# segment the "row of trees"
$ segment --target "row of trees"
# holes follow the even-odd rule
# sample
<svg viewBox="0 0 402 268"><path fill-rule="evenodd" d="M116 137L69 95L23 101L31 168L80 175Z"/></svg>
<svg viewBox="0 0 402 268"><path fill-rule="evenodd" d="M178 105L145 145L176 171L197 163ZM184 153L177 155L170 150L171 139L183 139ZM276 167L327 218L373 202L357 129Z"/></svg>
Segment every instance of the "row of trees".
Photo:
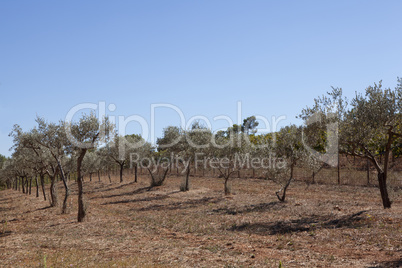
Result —
<svg viewBox="0 0 402 268"><path fill-rule="evenodd" d="M56 183L58 178L62 181L65 191L62 207L62 214L68 211L67 202L70 192L68 177L75 175L78 187L78 221L83 221L85 217L85 204L83 190L83 176L96 174L100 177L100 172L110 173L114 166L119 166L120 182L123 182L123 169L129 166L134 168L136 183L138 166L148 169L151 179L150 187L162 185L166 178L168 171L174 168L180 169L183 175L183 182L179 189L187 192L190 188L189 176L192 168L216 168L224 179L224 190L226 195L231 193L229 181L232 174L245 167L265 168L270 171L269 176L281 183L287 175L283 196L279 199L284 201L286 189L293 178L293 171L287 172L288 161L293 161L289 166L292 171L296 161L302 158L302 147L300 139L301 127L291 126L283 129L276 134L282 142L274 151L272 135L267 135L262 139L252 139L255 135L255 129L258 124L254 116L245 119L243 125L238 128L234 125L226 130L214 133L197 122L192 125L191 129L185 130L171 126L165 129L162 138L157 139L157 148L154 148L139 135L118 136L113 130L113 126L105 118L101 124L94 114L83 116L79 122L73 124L61 121L57 124L48 122L42 118L36 118L37 126L29 131L25 132L16 124L10 135L14 138L13 154L12 158L6 161L0 177L8 186L17 188L18 182L23 188L34 181L37 188L37 197L39 193L38 186L41 185L44 198L46 201L45 184L45 177L50 179L50 203L52 207L59 204Z"/></svg>
<svg viewBox="0 0 402 268"><path fill-rule="evenodd" d="M156 149L139 135L119 136L107 118L100 120L93 114L85 115L76 123L68 122L50 123L42 118L36 118L37 126L26 133L17 124L10 135L14 138L13 154L11 159L1 159L1 172L0 181L10 186L16 187L18 183L26 186L34 177L37 185L41 182L44 198L46 198L44 184L45 176L50 179L50 197L52 206L56 206L58 202L55 184L58 177L63 182L65 193L62 208L64 214L67 210L67 199L70 193L67 177L73 174L77 178L78 192L78 221L84 221L86 213L83 189L83 176L110 171L114 166L118 166L120 171L120 182L123 182L123 169L128 166L133 167L135 171L135 181L137 181L137 167L145 167L149 172L152 186L161 185L165 180L169 170L180 169L183 175L183 181L179 190L186 191L190 189L190 173L192 168L216 169L224 180L225 195L230 193L230 177L242 168L263 168L267 177L281 183L281 188L276 194L279 200L285 201L286 191L294 177L294 167L301 166L308 168L314 175L326 165L337 165L338 153L365 158L372 162L377 171L380 191L384 208L391 208L391 203L387 189L387 178L391 152L396 156L400 154L402 96L402 82L400 78L395 89L383 89L381 82L367 88L364 94L358 94L349 102L342 94L342 89L334 88L328 93L314 100L314 106L304 108L299 116L307 123L304 127L292 125L284 127L277 132L257 135L258 120L253 116L245 118L242 125L233 125L226 130L215 133L203 126L200 122L196 122L187 130L172 126L165 128L162 137L158 139Z"/></svg>
<svg viewBox="0 0 402 268"><path fill-rule="evenodd" d="M114 129L106 117L101 123L94 114L85 115L77 122L66 122L60 121L58 124L46 122L43 118L36 118L37 126L28 132L24 132L18 125L14 126L13 130L10 134L13 138L14 144L12 157L4 163L2 171L2 180L10 187L12 183L16 188L19 182L24 190L24 185L28 185L28 181L32 183L32 178L35 177L36 185L39 186L38 177L40 178L44 198L46 199L44 183L46 175L51 182L50 189L50 198L51 206L58 206L58 200L56 183L57 177L61 179L64 185L65 193L62 208L63 213L67 213L67 202L70 192L69 184L67 178L70 173L74 172L77 179L78 191L78 222L84 221L86 215L82 181L84 168L83 163L89 166L90 158L84 163L84 157L90 152L96 149L99 144L106 141Z"/></svg>
<svg viewBox="0 0 402 268"><path fill-rule="evenodd" d="M358 92L352 101L343 96L341 88L334 88L325 95L314 99L313 106L304 108L298 117L304 120L306 126L298 127L293 125L282 128L279 132L262 135L255 135L255 128L258 124L253 116L245 119L242 126L235 125L224 132L218 132L213 140L215 146L205 146L213 149L212 155L219 157L227 156L232 164L230 168L220 171L226 182L235 171L236 153L246 153L260 158L269 155L282 160L285 165L274 165L267 168L267 175L283 184L282 190L276 193L279 199L284 201L286 190L292 181L294 168L298 163L312 170L313 174L317 173L325 165L338 165L340 154L364 158L371 162L377 171L378 183L384 208L390 208L392 203L388 194L387 181L390 164L391 154L395 158L401 156L402 120L402 79L397 77L397 85L394 89L382 87L382 81L366 88L364 94ZM168 132L177 133L164 136L173 137L180 135L179 129L169 128ZM229 139L234 145L221 148L217 145L227 144ZM195 134L182 132L182 136L190 136ZM207 140L212 133L208 133L203 140ZM180 146L175 150L183 151ZM282 191L282 197L278 193Z"/></svg>

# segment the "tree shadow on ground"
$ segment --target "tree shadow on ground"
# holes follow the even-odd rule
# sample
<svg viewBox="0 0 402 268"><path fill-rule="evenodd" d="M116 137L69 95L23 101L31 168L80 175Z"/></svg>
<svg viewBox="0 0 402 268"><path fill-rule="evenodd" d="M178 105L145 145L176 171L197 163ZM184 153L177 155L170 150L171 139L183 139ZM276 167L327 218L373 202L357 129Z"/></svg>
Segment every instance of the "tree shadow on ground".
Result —
<svg viewBox="0 0 402 268"><path fill-rule="evenodd" d="M320 229L349 228L354 228L361 227L367 225L367 221L361 216L365 211L361 211L354 214L348 215L333 219L331 216L323 216L315 215L294 220L282 221L271 222L265 223L246 223L239 225L232 226L229 230L232 231L242 231L262 235L268 235L283 234L300 232L307 231L312 231Z"/></svg>
<svg viewBox="0 0 402 268"><path fill-rule="evenodd" d="M117 194L106 195L93 197L90 199L99 199L110 198L126 196L131 196L135 194L140 194L145 192L149 192L156 188L154 187L153 187L147 186L149 187L145 187L139 188L133 191L125 192Z"/></svg>
<svg viewBox="0 0 402 268"><path fill-rule="evenodd" d="M33 213L33 212L49 209L53 207L49 205L41 208L38 208L33 210L29 210L24 212L25 214L29 213Z"/></svg>
<svg viewBox="0 0 402 268"><path fill-rule="evenodd" d="M0 224L4 224L10 222L17 221L17 220L15 217L14 219L8 220L2 220L1 219Z"/></svg>
<svg viewBox="0 0 402 268"><path fill-rule="evenodd" d="M375 266L371 266L368 268L395 268L402 267L402 259L400 259L398 260L393 261L381 262L380 263L373 265Z"/></svg>
<svg viewBox="0 0 402 268"><path fill-rule="evenodd" d="M0 207L0 212L4 212L13 210L14 209L16 208L14 207L7 207L9 208L4 207Z"/></svg>
<svg viewBox="0 0 402 268"><path fill-rule="evenodd" d="M12 198L2 198L1 200L0 198L0 203L5 204L3 203L8 203L12 202Z"/></svg>
<svg viewBox="0 0 402 268"><path fill-rule="evenodd" d="M184 209L188 209L207 204L211 204L211 203L215 204L221 202L224 198L205 197L200 199L195 199L182 202L175 202L164 205L158 205L160 204L153 205L143 208L136 209L132 209L132 211L154 211L173 210Z"/></svg>
<svg viewBox="0 0 402 268"><path fill-rule="evenodd" d="M119 204L132 203L141 202L154 201L163 200L169 198L169 195L157 195L159 196L149 197L135 199L123 200L108 202L100 204L102 205Z"/></svg>
<svg viewBox="0 0 402 268"><path fill-rule="evenodd" d="M5 232L0 232L0 238L2 238L8 236L12 234L12 231L3 231Z"/></svg>
<svg viewBox="0 0 402 268"><path fill-rule="evenodd" d="M103 183L102 181L102 184L98 186L95 186L93 190L86 191L86 193L90 194L95 193L106 192L120 189L128 186L133 184L137 184L134 182L124 183L118 183L120 184L114 187L104 188L106 187L104 186L108 187L109 185L111 186L112 184ZM103 198L101 197L95 197L92 199L99 198Z"/></svg>
<svg viewBox="0 0 402 268"><path fill-rule="evenodd" d="M220 214L225 214L234 215L247 213L256 212L262 212L282 209L286 205L282 202L276 201L273 202L256 204L257 205L250 205L240 209L234 208L227 208L229 207L220 208L212 210L212 212Z"/></svg>

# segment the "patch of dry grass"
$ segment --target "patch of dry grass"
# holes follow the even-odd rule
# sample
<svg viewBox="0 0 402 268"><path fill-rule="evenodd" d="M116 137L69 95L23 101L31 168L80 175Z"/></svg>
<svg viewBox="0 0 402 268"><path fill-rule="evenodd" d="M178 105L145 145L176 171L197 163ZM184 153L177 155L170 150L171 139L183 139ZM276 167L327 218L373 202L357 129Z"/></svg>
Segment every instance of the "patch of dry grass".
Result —
<svg viewBox="0 0 402 268"><path fill-rule="evenodd" d="M72 213L60 214L61 208L48 208L48 202L12 190L0 191L0 266L5 267L210 267L277 267L280 260L287 267L347 267L398 267L402 258L402 202L400 193L394 193L394 204L391 210L382 209L378 188L368 187L308 184L296 182L290 186L287 203L279 203L274 194L278 187L270 181L254 179L233 179L232 186L235 195L223 196L223 179L192 177L190 192L179 192L181 178L170 175L164 186L148 189L148 178L143 176L138 183L128 182L131 178L125 178L126 182L121 185L115 177L112 184L108 183L108 178L102 178L102 182L86 181L84 187L89 208L87 222L76 223L76 184L72 182L72 193L69 203ZM63 193L61 183L59 192Z"/></svg>

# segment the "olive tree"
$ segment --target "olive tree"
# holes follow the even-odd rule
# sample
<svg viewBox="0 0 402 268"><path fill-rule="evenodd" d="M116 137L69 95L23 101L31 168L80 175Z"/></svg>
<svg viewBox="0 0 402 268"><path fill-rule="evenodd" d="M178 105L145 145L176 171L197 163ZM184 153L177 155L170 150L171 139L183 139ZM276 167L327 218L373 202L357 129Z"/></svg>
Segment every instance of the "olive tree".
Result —
<svg viewBox="0 0 402 268"><path fill-rule="evenodd" d="M19 165L24 161L23 168L29 165L28 158L32 153L35 156L31 156L30 159L34 159L35 163L34 168L38 171L39 177L40 175L45 201L46 197L44 187L44 177L46 173L51 180L50 193L50 204L53 208L58 205L58 195L56 185L56 178L58 174L59 170L57 165L54 161L49 151L36 141L41 140L40 136L43 136L35 129L29 132L22 131L21 126L15 125L12 132L10 134L13 138L14 146L13 144L14 152L14 166ZM18 174L21 171L17 171Z"/></svg>
<svg viewBox="0 0 402 268"><path fill-rule="evenodd" d="M369 159L374 166L377 172L378 182L384 208L390 208L392 203L388 197L387 182L390 160L390 156L394 146L398 144L402 136L402 80L398 78L398 86L393 90L389 89L383 89L381 83L370 86L366 89L365 95L357 94L351 103L351 108L347 113L341 128L340 138L342 143L341 152L345 154ZM381 163L379 159L382 154L385 160Z"/></svg>
<svg viewBox="0 0 402 268"><path fill-rule="evenodd" d="M88 174L89 176L90 181L92 181L92 176L99 171L101 162L101 159L99 155L96 151L92 150L89 150L86 154L83 160L82 165L82 175ZM99 180L101 179L99 178L98 178Z"/></svg>
<svg viewBox="0 0 402 268"><path fill-rule="evenodd" d="M307 157L307 154L303 146L301 139L301 128L294 125L290 125L282 128L280 130L276 135L276 141L275 145L272 149L274 153L275 159L274 163L268 170L269 177L273 179L282 186L276 193L277 198L282 202L284 202L286 198L286 192L294 178L294 170L297 163Z"/></svg>
<svg viewBox="0 0 402 268"><path fill-rule="evenodd" d="M232 193L230 185L230 178L233 174L238 173L241 168L243 168L242 155L249 153L250 149L250 143L247 136L243 133L234 131L233 128L228 128L227 132L225 133L220 132L216 133L212 141L211 152L212 157L209 162L211 167L216 169L220 172L220 176L224 178L224 192L226 196Z"/></svg>
<svg viewBox="0 0 402 268"><path fill-rule="evenodd" d="M100 149L98 152L102 157L104 161L109 161L113 162L119 166L120 183L124 182L123 181L123 171L126 166L134 167L135 177L135 182L139 181L138 180L138 161L144 157L148 157L151 151L152 151L152 147L150 143L145 141L140 135L132 134L130 135L120 136L116 134L113 140L108 143L105 147Z"/></svg>
<svg viewBox="0 0 402 268"><path fill-rule="evenodd" d="M387 183L391 152L398 146L402 137L402 79L398 78L396 89L384 89L381 82L375 84L366 88L365 94L357 93L355 97L350 101L350 107L342 109L338 113L342 117L338 118L339 126L339 153L364 158L369 160L374 166L376 170L382 202L384 208L390 208L392 203L388 196ZM335 104L344 99L341 95L342 91L338 89L334 89L328 94L329 98L320 98L315 100L315 105L311 108L307 108L302 111L303 118L306 119L319 109L325 109L330 105ZM381 156L384 160L380 161Z"/></svg>
<svg viewBox="0 0 402 268"><path fill-rule="evenodd" d="M67 201L70 194L70 190L67 179L66 174L66 165L69 163L66 159L69 154L71 154L69 141L64 130L65 130L65 124L62 120L58 124L47 122L44 118L37 117L36 121L38 126L31 131L31 140L33 141L32 148L35 146L39 146L39 149L47 153L49 158L48 161L52 171L52 174L48 174L53 178L58 175L60 175L65 190L65 194L62 207L62 213L67 213ZM52 179L53 184L52 185L54 189L54 179Z"/></svg>
<svg viewBox="0 0 402 268"><path fill-rule="evenodd" d="M340 145L338 136L339 132L339 127L345 119L346 112L348 107L348 99L342 95L342 89L332 87L332 91L318 98L314 99L314 106L304 108L298 117L305 121L305 125L303 128L303 143L315 157L311 158L311 161L313 173L313 182L314 180L314 175L321 170L323 162L332 166L337 166L337 180L338 184L341 184L339 157ZM317 161L314 166L314 161L319 159L324 161Z"/></svg>
<svg viewBox="0 0 402 268"><path fill-rule="evenodd" d="M129 135L124 135L124 149L126 153L127 162L129 162L129 167L134 169L134 183L138 182L138 171L139 161L142 159L148 158L153 154L154 150L153 146L138 134L133 134Z"/></svg>
<svg viewBox="0 0 402 268"><path fill-rule="evenodd" d="M78 214L77 216L78 222L84 222L86 215L86 204L84 200L82 164L84 157L88 150L96 149L101 142L105 142L107 138L112 132L114 127L106 117L101 121L97 118L95 114L91 113L92 114L85 114L80 118L78 122L65 122L65 131L71 147L77 160L77 174L78 196Z"/></svg>
<svg viewBox="0 0 402 268"><path fill-rule="evenodd" d="M110 158L109 153L109 147L107 146L106 146L99 148L97 151L98 157L99 155L100 166L100 170L106 172L109 180L109 183L112 183L111 176L111 171L114 165L113 160Z"/></svg>
<svg viewBox="0 0 402 268"><path fill-rule="evenodd" d="M0 187L3 187L4 185L9 189L13 187L13 183L15 183L15 175L14 170L12 166L12 159L4 157L4 158L1 163L0 176Z"/></svg>
<svg viewBox="0 0 402 268"><path fill-rule="evenodd" d="M32 174L32 166L30 160L30 153L28 149L19 147L20 148L16 148L12 155L14 173L17 179L19 178L21 181L20 186L21 184L22 192L28 194L29 188L28 180L29 178Z"/></svg>
<svg viewBox="0 0 402 268"><path fill-rule="evenodd" d="M102 152L107 154L108 158L114 162L119 166L120 183L124 182L123 181L123 171L124 167L127 162L128 158L128 150L126 150L125 146L125 138L116 134L112 141L107 146L107 150L103 150Z"/></svg>
<svg viewBox="0 0 402 268"><path fill-rule="evenodd" d="M169 161L169 167L171 171L174 163L179 164L183 164L185 170L189 172L189 167L190 163L186 157L186 150L187 146L185 136L185 131L175 126L167 126L163 131L163 136L157 139L157 148L156 159L160 160L162 159ZM151 177L152 181L154 178L151 173ZM149 168L148 170L152 173ZM165 173L163 171L162 175ZM158 168L155 169L158 171Z"/></svg>
<svg viewBox="0 0 402 268"><path fill-rule="evenodd" d="M189 177L192 163L197 171L198 166L198 158L207 156L210 149L211 143L212 132L204 126L198 122L194 122L190 130L184 131L184 138L182 144L182 151L180 152L180 156L184 161L186 167L185 171L185 175L182 183L180 186L180 191L188 191L190 188Z"/></svg>
<svg viewBox="0 0 402 268"><path fill-rule="evenodd" d="M243 123L241 129L243 130L241 131L247 134L247 135L251 134L255 134L257 131L257 129L256 129L259 124L259 123L256 118L256 116L250 116L243 120Z"/></svg>

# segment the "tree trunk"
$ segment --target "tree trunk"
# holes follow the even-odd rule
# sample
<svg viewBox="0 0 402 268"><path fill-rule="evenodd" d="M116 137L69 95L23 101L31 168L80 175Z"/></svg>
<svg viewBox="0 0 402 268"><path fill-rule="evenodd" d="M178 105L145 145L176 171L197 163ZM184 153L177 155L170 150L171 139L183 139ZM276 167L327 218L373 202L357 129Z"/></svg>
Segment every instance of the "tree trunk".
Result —
<svg viewBox="0 0 402 268"><path fill-rule="evenodd" d="M120 176L120 183L124 182L123 181L123 174L124 162L123 164L119 164L120 166L120 172L119 170Z"/></svg>
<svg viewBox="0 0 402 268"><path fill-rule="evenodd" d="M189 178L190 172L191 168L190 170L190 165L188 165L185 177L184 176L184 181L183 181L181 186L180 187L180 191L188 191L189 189Z"/></svg>
<svg viewBox="0 0 402 268"><path fill-rule="evenodd" d="M386 175L384 172L380 172L379 174L378 172L378 178L379 186L381 194L383 205L384 209L391 208L391 205L392 203L389 198L388 193L386 181Z"/></svg>
<svg viewBox="0 0 402 268"><path fill-rule="evenodd" d="M288 188L291 182L292 178L289 178L289 179L286 184L280 191L276 192L277 198L278 196L279 201L284 202L285 202L287 188ZM281 190L283 190L282 196L279 196L279 194Z"/></svg>
<svg viewBox="0 0 402 268"><path fill-rule="evenodd" d="M29 195L31 195L32 181L32 176L29 180Z"/></svg>
<svg viewBox="0 0 402 268"><path fill-rule="evenodd" d="M27 177L25 177L25 183L26 189L25 187L26 191L27 196L29 193L29 178Z"/></svg>
<svg viewBox="0 0 402 268"><path fill-rule="evenodd" d="M25 177L25 187L26 191L25 194L28 195L29 193L29 181L28 177Z"/></svg>
<svg viewBox="0 0 402 268"><path fill-rule="evenodd" d="M99 183L101 181L100 170L97 171L98 177Z"/></svg>
<svg viewBox="0 0 402 268"><path fill-rule="evenodd" d="M92 173L93 172L89 173L90 179L91 182L92 180Z"/></svg>
<svg viewBox="0 0 402 268"><path fill-rule="evenodd" d="M25 193L25 184L24 177L21 177L21 179L22 193L26 194Z"/></svg>
<svg viewBox="0 0 402 268"><path fill-rule="evenodd" d="M35 176L36 188L36 197L39 197L39 187L38 180L37 176Z"/></svg>
<svg viewBox="0 0 402 268"><path fill-rule="evenodd" d="M158 167L157 170L155 174L148 168L146 169L148 170L150 175L151 175L151 181L150 188L157 186L162 186L166 178L167 174L169 170L169 167L162 171L162 174L160 174Z"/></svg>
<svg viewBox="0 0 402 268"><path fill-rule="evenodd" d="M387 184L387 177L388 172L389 158L391 151L391 145L393 141L392 137L391 128L389 131L389 136L384 155L384 168L383 172L379 172L378 176L379 186L383 203L383 205L384 209L391 208L391 202L388 195Z"/></svg>
<svg viewBox="0 0 402 268"><path fill-rule="evenodd" d="M185 191L188 191L189 189L189 183L190 169L191 171L190 166L190 164L189 164L186 176L185 185Z"/></svg>
<svg viewBox="0 0 402 268"><path fill-rule="evenodd" d="M78 195L78 217L77 215L78 222L82 222L85 220L86 214L86 208L84 203L83 188L83 182L81 172L81 164L86 152L86 149L81 149L80 155L79 156L77 160L77 175Z"/></svg>
<svg viewBox="0 0 402 268"><path fill-rule="evenodd" d="M78 222L83 222L85 219L86 213L83 196L83 183L81 174L77 176L78 194L78 216L77 218Z"/></svg>
<svg viewBox="0 0 402 268"><path fill-rule="evenodd" d="M70 192L66 176L64 172L64 170L61 164L61 160L56 158L57 163L59 168L60 174L61 179L65 188L65 196L63 201L62 210L62 214L66 214L67 212L67 203Z"/></svg>
<svg viewBox="0 0 402 268"><path fill-rule="evenodd" d="M338 152L338 159L337 174L337 180L339 186L341 184L340 169L340 155ZM339 147L338 150L339 152Z"/></svg>
<svg viewBox="0 0 402 268"><path fill-rule="evenodd" d="M370 185L370 162L368 158L367 161L367 185Z"/></svg>
<svg viewBox="0 0 402 268"><path fill-rule="evenodd" d="M134 167L135 182L136 184L138 181L138 173L137 175L138 171L138 168L136 164Z"/></svg>
<svg viewBox="0 0 402 268"><path fill-rule="evenodd" d="M112 183L111 179L111 175L109 170L108 174L109 182Z"/></svg>
<svg viewBox="0 0 402 268"><path fill-rule="evenodd" d="M230 184L229 186L229 181L230 173L229 176L228 175L225 179L224 186L224 191L225 195L230 195L231 193Z"/></svg>
<svg viewBox="0 0 402 268"><path fill-rule="evenodd" d="M56 176L52 176L54 177L51 177L50 196L51 194L51 207L56 207L58 204L58 195L56 185Z"/></svg>
<svg viewBox="0 0 402 268"><path fill-rule="evenodd" d="M290 184L293 179L294 173L294 165L293 163L290 167L290 177L287 182L286 184L283 188L276 192L277 197L281 202L285 202L287 188L288 188ZM281 191L282 190L283 192L281 197L279 194Z"/></svg>
<svg viewBox="0 0 402 268"><path fill-rule="evenodd" d="M40 176L41 185L44 199L46 201L45 185L44 175L42 173Z"/></svg>
<svg viewBox="0 0 402 268"><path fill-rule="evenodd" d="M62 214L66 214L67 212L67 206L68 198L70 194L70 191L68 186L66 187L65 188L65 196L63 202L62 210Z"/></svg>

